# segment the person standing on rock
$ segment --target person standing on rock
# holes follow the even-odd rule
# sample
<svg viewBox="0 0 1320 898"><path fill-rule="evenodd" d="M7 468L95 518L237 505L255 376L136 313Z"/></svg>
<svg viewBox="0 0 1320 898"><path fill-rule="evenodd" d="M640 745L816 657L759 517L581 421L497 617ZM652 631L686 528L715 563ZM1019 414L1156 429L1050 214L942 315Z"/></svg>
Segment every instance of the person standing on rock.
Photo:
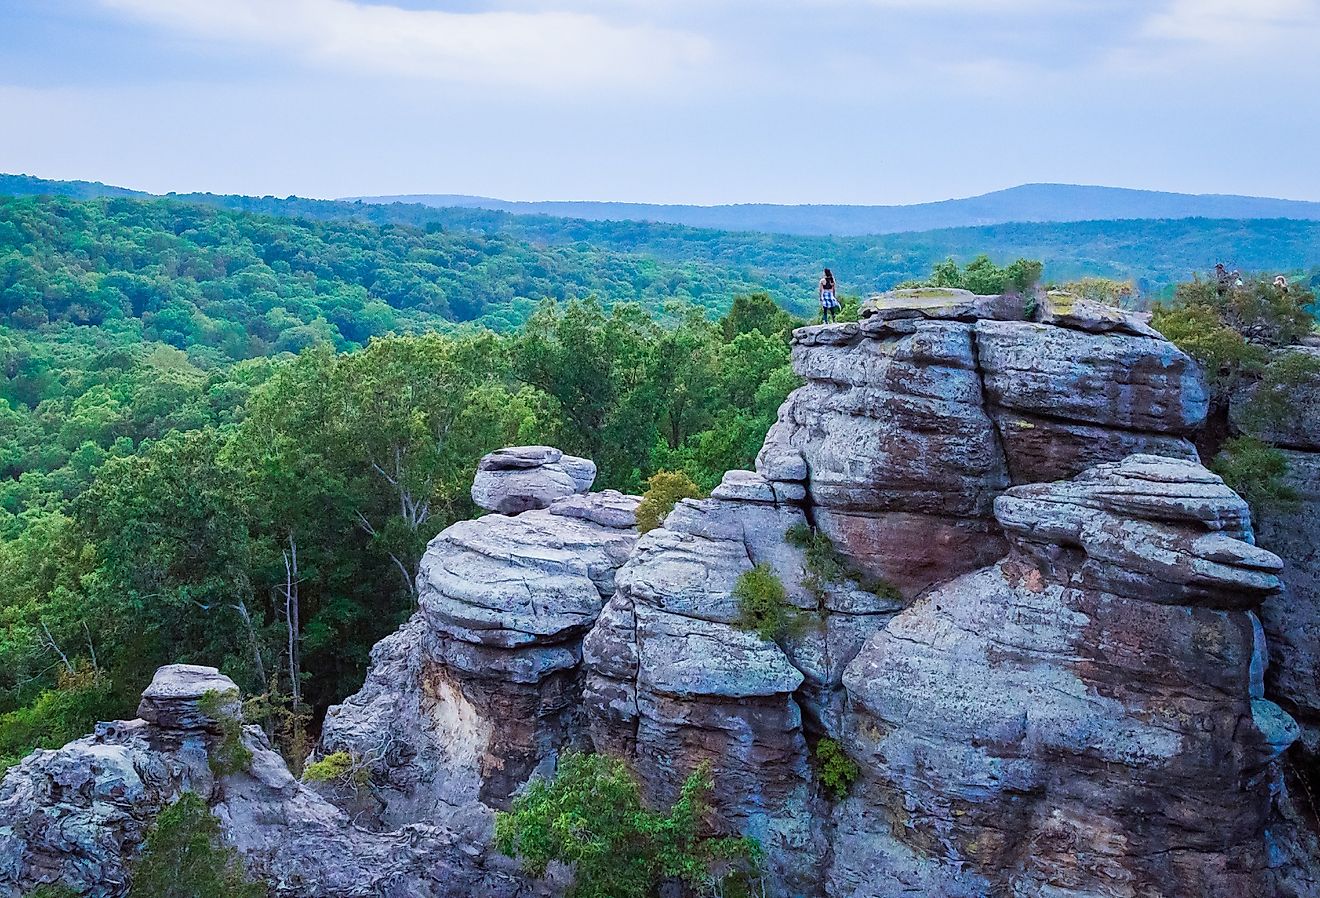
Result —
<svg viewBox="0 0 1320 898"><path fill-rule="evenodd" d="M822 323L832 323L837 321L837 313L840 307L836 294L836 286L834 276L829 268L824 268L824 276L819 280L818 295L822 311Z"/></svg>

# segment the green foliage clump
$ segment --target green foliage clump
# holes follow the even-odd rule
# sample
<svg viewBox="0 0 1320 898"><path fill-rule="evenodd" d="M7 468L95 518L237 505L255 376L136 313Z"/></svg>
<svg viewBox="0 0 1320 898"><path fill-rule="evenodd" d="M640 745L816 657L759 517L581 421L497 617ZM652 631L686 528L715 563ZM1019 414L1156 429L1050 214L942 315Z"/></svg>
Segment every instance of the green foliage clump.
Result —
<svg viewBox="0 0 1320 898"><path fill-rule="evenodd" d="M775 641L800 630L803 624L803 617L800 611L789 602L784 585L773 569L767 564L761 563L740 575L733 592L740 611L740 625L744 628L755 632L764 640Z"/></svg>
<svg viewBox="0 0 1320 898"><path fill-rule="evenodd" d="M198 701L198 711L215 721L220 730L219 736L209 748L208 762L215 776L225 776L247 770L253 761L253 752L244 744L241 717L235 709L239 700L238 694L233 690L223 693L213 690L207 690Z"/></svg>
<svg viewBox="0 0 1320 898"><path fill-rule="evenodd" d="M637 510L637 525L639 532L646 533L661 526L668 515L680 500L686 498L700 499L704 494L700 487L683 471L660 471L648 478L648 487Z"/></svg>
<svg viewBox="0 0 1320 898"><path fill-rule="evenodd" d="M552 780L535 780L514 801L512 811L496 814L496 845L506 855L521 857L524 868L533 876L543 876L551 860L573 865L576 879L568 898L648 898L665 880L677 880L702 894L717 893L727 884L756 876L763 857L759 844L750 838L711 837L705 821L709 811L705 798L714 786L708 767L701 767L686 779L673 806L665 814L645 807L638 784L623 761L603 755L565 753Z"/></svg>
<svg viewBox="0 0 1320 898"><path fill-rule="evenodd" d="M24 895L23 898L79 898L79 892L62 884L42 884Z"/></svg>
<svg viewBox="0 0 1320 898"><path fill-rule="evenodd" d="M1271 510L1286 510L1294 506L1298 498L1296 492L1285 483L1288 467L1286 457L1277 449L1264 441L1250 436L1241 436L1228 439L1220 452L1208 466L1223 478L1227 485L1245 499L1256 515Z"/></svg>
<svg viewBox="0 0 1320 898"><path fill-rule="evenodd" d="M1264 348L1251 343L1238 331L1226 324L1217 310L1209 305L1189 304L1157 307L1153 312L1152 326L1199 363L1211 388L1221 394L1231 390L1243 377L1259 372L1269 356Z"/></svg>
<svg viewBox="0 0 1320 898"><path fill-rule="evenodd" d="M816 746L815 755L818 765L818 778L823 787L827 790L838 800L846 799L853 782L857 779L860 773L858 765L844 753L838 742L824 737Z"/></svg>
<svg viewBox="0 0 1320 898"><path fill-rule="evenodd" d="M1299 395L1320 385L1320 357L1306 353L1293 351L1278 353L1266 366L1241 415L1241 423L1247 430L1274 430L1285 427L1293 417Z"/></svg>
<svg viewBox="0 0 1320 898"><path fill-rule="evenodd" d="M1105 305L1120 308L1130 308L1137 293L1136 285L1130 280L1119 280L1103 277L1085 277L1063 284L1060 289L1068 294Z"/></svg>
<svg viewBox="0 0 1320 898"><path fill-rule="evenodd" d="M146 838L142 853L133 870L131 887L126 898L264 898L268 892L265 886L249 879L238 853L223 843L218 820L211 814L205 802L194 793L185 792L172 804L161 811Z"/></svg>
<svg viewBox="0 0 1320 898"><path fill-rule="evenodd" d="M879 597L896 600L902 597L899 590L884 579L863 577L854 572L834 546L828 535L801 521L785 531L785 540L791 545L804 551L806 575L803 583L823 604L828 586L850 580L856 582L858 587Z"/></svg>
<svg viewBox="0 0 1320 898"><path fill-rule="evenodd" d="M353 755L345 751L336 751L306 766L303 772L304 780L311 782L331 783L359 788L367 784L370 778L370 772L368 768L360 764Z"/></svg>
<svg viewBox="0 0 1320 898"><path fill-rule="evenodd" d="M980 295L991 295L1009 293L1026 293L1040 282L1043 271L1043 263L1020 258L1004 267L998 266L986 254L980 254L962 267L951 257L935 265L929 278L923 282L916 282L914 286L929 286L965 289Z"/></svg>
<svg viewBox="0 0 1320 898"><path fill-rule="evenodd" d="M0 715L0 774L37 748L57 748L86 734L97 721L119 717L122 706L109 681L94 668L84 665L61 673L54 688L42 691L33 704Z"/></svg>

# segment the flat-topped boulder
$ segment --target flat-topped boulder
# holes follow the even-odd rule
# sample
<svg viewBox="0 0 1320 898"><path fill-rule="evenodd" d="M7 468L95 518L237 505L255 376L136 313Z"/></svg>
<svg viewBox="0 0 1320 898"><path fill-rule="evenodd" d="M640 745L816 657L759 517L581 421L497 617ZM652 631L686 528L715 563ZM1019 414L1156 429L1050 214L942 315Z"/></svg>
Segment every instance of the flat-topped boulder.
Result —
<svg viewBox="0 0 1320 898"><path fill-rule="evenodd" d="M219 716L241 720L241 705L238 688L232 679L212 667L184 664L173 664L160 667L142 695L137 716L162 729L188 731L216 730L221 724Z"/></svg>
<svg viewBox="0 0 1320 898"><path fill-rule="evenodd" d="M970 322L982 319L1011 320L1025 320L1026 300L1021 296L1013 294L997 295L979 295L964 289L932 287L900 289L874 295L863 302L859 309L859 318L890 321L921 318Z"/></svg>
<svg viewBox="0 0 1320 898"><path fill-rule="evenodd" d="M486 510L508 515L515 515L528 510L548 508L556 500L588 491L595 480L597 466L590 460L564 454L556 448L547 446L507 447L484 456L481 460L470 492L474 503Z"/></svg>

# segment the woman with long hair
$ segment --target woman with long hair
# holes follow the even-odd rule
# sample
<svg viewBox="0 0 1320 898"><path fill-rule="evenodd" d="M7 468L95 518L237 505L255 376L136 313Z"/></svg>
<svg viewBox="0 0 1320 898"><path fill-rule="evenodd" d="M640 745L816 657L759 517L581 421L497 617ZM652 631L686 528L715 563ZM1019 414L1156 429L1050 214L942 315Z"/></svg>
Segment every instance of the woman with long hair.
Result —
<svg viewBox="0 0 1320 898"><path fill-rule="evenodd" d="M818 296L821 306L823 323L831 323L837 321L837 313L840 308L840 304L837 298L835 280L831 270L827 266L824 270L824 276L820 279L818 289Z"/></svg>

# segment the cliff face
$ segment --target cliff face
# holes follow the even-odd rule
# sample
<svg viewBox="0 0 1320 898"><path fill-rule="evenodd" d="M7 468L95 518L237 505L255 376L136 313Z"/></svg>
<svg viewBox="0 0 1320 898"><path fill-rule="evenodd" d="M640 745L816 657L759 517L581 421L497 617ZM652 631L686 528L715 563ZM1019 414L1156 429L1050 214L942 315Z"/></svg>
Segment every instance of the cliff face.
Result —
<svg viewBox="0 0 1320 898"><path fill-rule="evenodd" d="M721 826L757 837L766 851L766 893L778 896L1038 896L1044 898L1316 895L1314 845L1281 781L1279 757L1299 735L1293 719L1265 695L1267 678L1291 708L1311 708L1306 616L1279 602L1283 577L1309 590L1303 529L1287 562L1256 546L1245 503L1196 461L1190 439L1206 414L1206 393L1191 362L1134 316L1064 297L978 297L957 291L912 291L868 302L861 323L805 328L794 335L794 365L807 382L785 402L752 472L730 472L708 500L683 500L660 528L638 538L634 497L589 491L595 468L544 446L507 450L484 459L472 494L492 514L448 528L431 543L421 568L419 612L376 648L365 687L328 714L319 753L347 751L371 774L369 789L302 786L249 727L252 769L216 779L205 763L217 737L196 714L197 688L165 716L144 700L143 720L108 725L88 739L31 757L0 786L0 896L58 878L95 895L122 895L122 869L154 811L185 787L208 796L234 842L283 895L528 895L562 890L563 882L529 883L489 846L489 820L531 776L552 775L559 752L574 746L626 757L652 799L667 801L694 766L711 763ZM759 565L775 572L804 625L771 642L745 627L734 591L741 576ZM820 786L812 747L823 737L837 741L860 772L848 798L836 800ZM814 527L833 541L842 562L825 570L801 538ZM95 870L116 871L108 883L91 887Z"/></svg>

